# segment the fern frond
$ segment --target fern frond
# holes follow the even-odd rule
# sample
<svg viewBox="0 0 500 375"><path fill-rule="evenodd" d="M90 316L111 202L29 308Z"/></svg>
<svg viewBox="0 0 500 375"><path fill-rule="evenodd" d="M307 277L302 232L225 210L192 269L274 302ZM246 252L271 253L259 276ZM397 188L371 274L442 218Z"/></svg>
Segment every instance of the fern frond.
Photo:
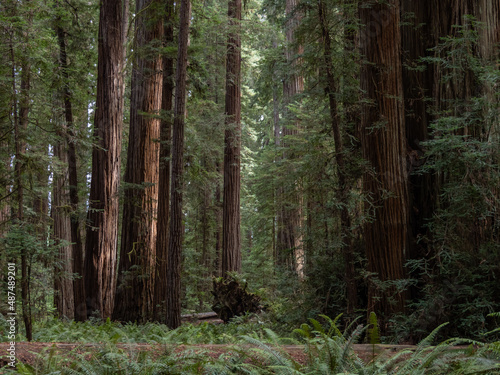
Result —
<svg viewBox="0 0 500 375"><path fill-rule="evenodd" d="M352 361L350 368L360 368L364 366L363 361L359 357L359 356L354 353L353 346L358 340L362 333L366 328L359 324L349 337L345 343L343 350L341 354L341 359L340 363L347 363L349 359Z"/></svg>
<svg viewBox="0 0 500 375"><path fill-rule="evenodd" d="M372 311L369 316L369 321L370 329L369 327L368 332L369 340L371 345L380 344L380 334L379 330L377 317L375 313Z"/></svg>
<svg viewBox="0 0 500 375"><path fill-rule="evenodd" d="M417 345L418 350L419 349L428 346L430 346L436 337L439 331L444 327L449 324L448 322L440 325L436 328L425 338Z"/></svg>
<svg viewBox="0 0 500 375"><path fill-rule="evenodd" d="M249 343L255 346L257 348L253 348L253 352L260 356L269 363L267 366L269 368L273 368L275 367L280 369L280 373L286 368L294 371L298 371L302 366L290 356L282 347L276 346L277 349L268 345L257 339L247 336L242 337Z"/></svg>
<svg viewBox="0 0 500 375"><path fill-rule="evenodd" d="M340 314L333 320L329 317L326 315L320 314L319 316L326 320L329 324L330 328L327 334L330 338L334 332L337 337L343 337L343 336L342 332L338 329L337 324L337 323L342 316L344 314Z"/></svg>
<svg viewBox="0 0 500 375"><path fill-rule="evenodd" d="M323 327L320 322L312 318L309 319L309 320L313 326L314 330L315 331L321 334L325 334L324 328Z"/></svg>
<svg viewBox="0 0 500 375"><path fill-rule="evenodd" d="M272 374L273 373L287 375L303 375L305 374L297 369L285 366L268 366L269 369L273 370Z"/></svg>

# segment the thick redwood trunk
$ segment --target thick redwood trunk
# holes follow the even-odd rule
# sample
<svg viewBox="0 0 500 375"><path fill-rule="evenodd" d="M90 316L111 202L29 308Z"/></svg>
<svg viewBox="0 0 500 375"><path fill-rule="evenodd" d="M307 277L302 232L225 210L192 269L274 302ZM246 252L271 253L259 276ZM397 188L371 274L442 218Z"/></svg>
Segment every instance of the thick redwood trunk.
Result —
<svg viewBox="0 0 500 375"><path fill-rule="evenodd" d="M373 219L365 226L365 239L369 273L373 273L369 286L368 311L374 311L384 318L393 313L404 311L406 294L396 288L394 284L382 286L379 282L396 283L405 278L404 263L408 250L408 213L406 159L401 56L401 41L399 28L400 18L399 0L391 0L386 3L370 2L370 7L360 6L359 13L363 26L361 30L361 52L366 60L361 69L361 88L370 103L365 102L362 108L361 125L363 155L373 169L364 175L364 189L370 200L366 207Z"/></svg>
<svg viewBox="0 0 500 375"><path fill-rule="evenodd" d="M74 304L74 316L75 320L82 321L86 319L87 313L85 299L85 293L83 275L83 254L82 243L80 231L78 185L78 175L75 142L75 136L73 120L72 101L72 96L69 85L69 78L66 49L66 37L63 28L58 25L56 31L58 39L60 56L59 59L63 81L63 90L64 110L66 125L63 134L66 139L69 191L69 196L71 208L71 231L72 253L71 261L72 263L72 271L76 276L73 282Z"/></svg>
<svg viewBox="0 0 500 375"><path fill-rule="evenodd" d="M124 58L124 39L123 14L124 2L120 0L102 0L100 11L98 49L98 69L96 109L94 123L94 146L92 154L92 175L87 222L84 271L85 289L88 316L97 310L100 318L111 317L114 303L118 227L120 166L120 161L123 121L123 105L124 87L123 80Z"/></svg>
<svg viewBox="0 0 500 375"><path fill-rule="evenodd" d="M174 59L170 56L163 56L163 69L162 112L160 136L160 154L158 196L158 211L156 253L156 263L154 289L154 316L155 320L161 320L160 317L165 315L165 298L167 291L168 285L166 281L167 277L168 237L169 228L170 182L170 169L172 118L171 112L173 107L174 75ZM170 0L165 6L166 13L165 17L164 36L164 42L166 47L171 47L174 40L174 3Z"/></svg>
<svg viewBox="0 0 500 375"><path fill-rule="evenodd" d="M467 65L463 65L464 72L446 68L443 64L428 63L426 70L413 69L422 64L421 57L449 58L450 48L430 50L443 43L442 37L463 37L459 34L468 21L468 30L477 27L478 39L477 46L470 45L469 54L491 61L497 59L499 50L497 46L500 39L500 0L482 0L478 1L460 0L426 0L420 1L402 0L402 14L409 16L408 23L401 27L403 52L402 61L407 67L403 71L406 123L406 135L409 148L408 153L408 167L411 172L425 162L423 149L421 143L431 138L429 124L437 119L441 113L462 116L471 98L484 95L490 103L494 101L491 87L479 85L474 73ZM410 190L411 258L418 259L425 257L432 258L435 254L432 245L432 234L427 223L432 219L437 207L443 203L440 201L442 184L447 182L443 175L428 173L410 174ZM484 130L477 126L467 127L465 126L455 131L461 134L481 137ZM479 22L485 22L482 26L472 24L463 17L468 14L473 15ZM464 235L463 243L474 241L473 236ZM463 248L474 248L474 243L469 243ZM461 63L467 64L466 60L462 59Z"/></svg>
<svg viewBox="0 0 500 375"><path fill-rule="evenodd" d="M182 209L183 199L183 165L184 131L186 100L187 54L189 34L190 14L190 0L181 0L179 39L176 72L176 83L173 134L172 161L171 202L171 213L167 265L167 278L166 311L166 324L172 329L177 328L180 324L181 268L181 261L183 237L183 213Z"/></svg>
<svg viewBox="0 0 500 375"><path fill-rule="evenodd" d="M125 321L144 321L153 317L156 252L158 193L158 179L160 139L160 120L157 116L160 112L162 100L162 59L158 51L149 51L152 45L161 41L163 34L163 20L155 11L155 7L159 5L159 0L137 0L136 5L136 22L135 45L136 58L134 62L131 89L130 129L126 170L124 180L125 190L117 295L113 317Z"/></svg>
<svg viewBox="0 0 500 375"><path fill-rule="evenodd" d="M228 4L228 12L230 32L228 36L226 72L226 88L225 107L226 121L224 159L223 219L222 246L222 276L226 278L227 272L241 272L241 245L240 222L240 160L241 138L241 42L240 34L241 30L241 0L230 0Z"/></svg>

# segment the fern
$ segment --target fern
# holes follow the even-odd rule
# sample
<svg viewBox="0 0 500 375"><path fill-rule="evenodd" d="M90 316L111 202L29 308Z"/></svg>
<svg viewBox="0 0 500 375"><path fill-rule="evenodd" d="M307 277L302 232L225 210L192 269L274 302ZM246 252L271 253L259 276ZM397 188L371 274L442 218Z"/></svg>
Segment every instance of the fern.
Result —
<svg viewBox="0 0 500 375"><path fill-rule="evenodd" d="M272 330L266 330L268 336L273 342L273 347L267 344L262 341L249 336L242 337L250 344L253 345L252 352L254 356L253 359L258 362L260 361L265 363L266 368L271 369L279 374L297 373L302 366L296 361L282 348L278 344L279 338Z"/></svg>

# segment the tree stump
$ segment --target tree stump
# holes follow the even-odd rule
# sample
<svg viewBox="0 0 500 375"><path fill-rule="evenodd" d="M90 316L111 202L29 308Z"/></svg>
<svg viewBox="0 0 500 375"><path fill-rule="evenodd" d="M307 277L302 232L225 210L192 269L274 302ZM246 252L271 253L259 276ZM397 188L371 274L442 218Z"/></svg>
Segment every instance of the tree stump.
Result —
<svg viewBox="0 0 500 375"><path fill-rule="evenodd" d="M260 297L246 290L247 284L241 286L239 282L233 278L228 280L222 279L213 279L213 289L211 292L214 297L214 303L212 306L212 310L226 323L235 316L239 316L249 312L258 312L261 310L260 301Z"/></svg>

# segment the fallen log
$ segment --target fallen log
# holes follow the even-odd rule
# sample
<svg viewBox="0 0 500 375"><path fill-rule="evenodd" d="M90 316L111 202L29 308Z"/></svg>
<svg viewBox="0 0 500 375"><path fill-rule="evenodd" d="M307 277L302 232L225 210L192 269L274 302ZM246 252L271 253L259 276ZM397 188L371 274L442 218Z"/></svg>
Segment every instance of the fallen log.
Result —
<svg viewBox="0 0 500 375"><path fill-rule="evenodd" d="M203 313L199 313L187 314L181 315L181 320L186 321L192 322L193 321L203 320L214 319L218 318L217 314L214 312L205 312Z"/></svg>

